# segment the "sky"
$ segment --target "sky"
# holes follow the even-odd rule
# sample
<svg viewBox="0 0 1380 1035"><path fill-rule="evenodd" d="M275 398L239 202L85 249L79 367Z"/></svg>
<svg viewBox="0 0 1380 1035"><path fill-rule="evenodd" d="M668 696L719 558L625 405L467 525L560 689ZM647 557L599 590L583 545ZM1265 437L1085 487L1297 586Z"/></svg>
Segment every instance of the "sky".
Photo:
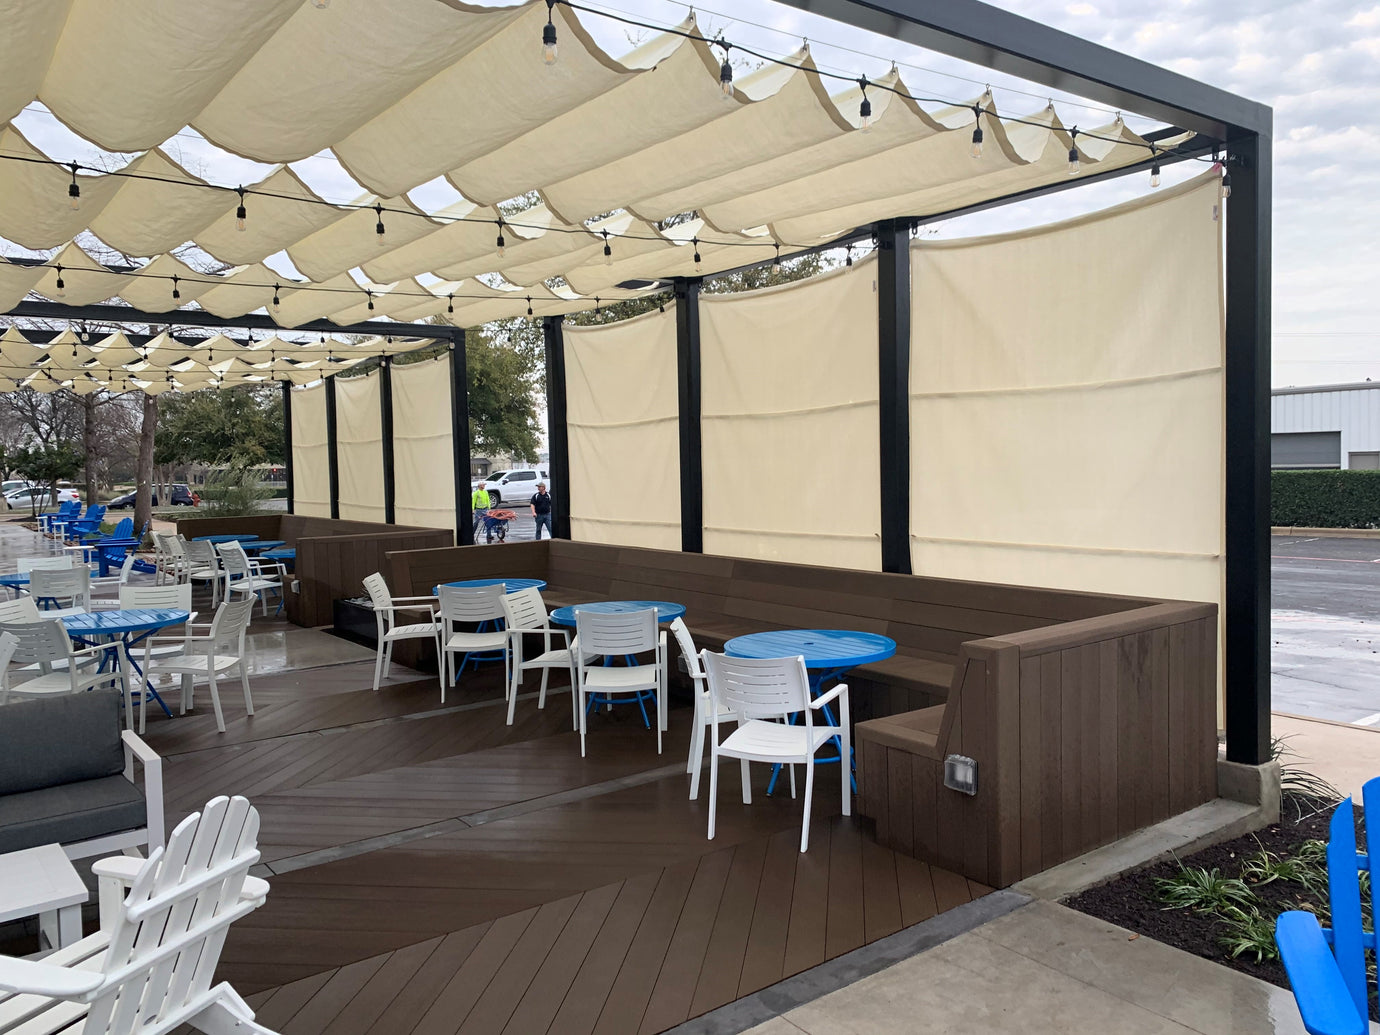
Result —
<svg viewBox="0 0 1380 1035"><path fill-rule="evenodd" d="M1380 5L1332 0L1164 0L1152 5L1128 0L998 0L997 6L1271 105L1275 113L1274 282L1273 383L1278 386L1380 379L1380 110ZM848 27L770 0L715 0L695 8L701 31L782 56L807 39L819 66L851 75L880 76L895 62L913 92L970 102L990 83L1002 113L1025 114L1044 107L1049 90ZM1144 195L1150 189L1146 175L1139 174L931 227L927 232L946 237L1002 231L1056 220ZM250 182L267 168L220 152L188 130L171 140L169 150L194 172L219 183ZM91 155L92 148L37 109L15 120L37 146L62 161ZM308 182L330 200L352 201L360 191L328 156L315 156L293 166ZM688 13L678 0L580 0L584 6L618 12L661 26L676 24ZM617 56L650 34L591 12L579 17L601 45ZM1055 93L1056 107L1065 124L1092 128L1110 122L1114 112ZM457 196L447 184L434 182L411 193L427 208L449 203ZM1204 170L1202 162L1165 168L1166 185ZM1155 124L1127 113L1131 128L1143 131Z"/></svg>

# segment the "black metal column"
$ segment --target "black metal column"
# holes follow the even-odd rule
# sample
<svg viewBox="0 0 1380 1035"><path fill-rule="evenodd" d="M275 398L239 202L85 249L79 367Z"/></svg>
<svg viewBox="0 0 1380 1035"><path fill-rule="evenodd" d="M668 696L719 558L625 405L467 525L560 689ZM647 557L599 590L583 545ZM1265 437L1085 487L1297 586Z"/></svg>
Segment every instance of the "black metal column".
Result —
<svg viewBox="0 0 1380 1035"><path fill-rule="evenodd" d="M1236 762L1259 765L1270 758L1270 528L1271 226L1272 182L1271 137L1267 134L1251 134L1231 146L1236 161L1229 168L1233 190L1227 205L1226 246L1225 441L1226 478L1225 711L1227 759Z"/></svg>
<svg viewBox="0 0 1380 1035"><path fill-rule="evenodd" d="M391 360L384 358L380 364L380 409L384 505L385 509L385 523L396 524L395 487L395 460Z"/></svg>
<svg viewBox="0 0 1380 1035"><path fill-rule="evenodd" d="M325 378L326 402L326 431L327 435L330 514L331 519L339 519L339 475L337 429L336 379L332 376Z"/></svg>
<svg viewBox="0 0 1380 1035"><path fill-rule="evenodd" d="M699 299L702 283L699 278L677 278L673 286L676 303L680 495L682 551L703 553L703 494L701 404L701 349Z"/></svg>
<svg viewBox="0 0 1380 1035"><path fill-rule="evenodd" d="M911 302L909 224L907 220L888 220L877 225L878 247L877 279L879 347L880 534L883 571L908 574L912 572L909 541L910 513L910 458L909 379L911 327Z"/></svg>
<svg viewBox="0 0 1380 1035"><path fill-rule="evenodd" d="M284 468L286 483L286 513L294 513L295 497L292 422L292 384L285 380L281 385L283 423L284 427L284 453L285 459Z"/></svg>
<svg viewBox="0 0 1380 1035"><path fill-rule="evenodd" d="M451 415L456 541L459 545L473 545L473 516L470 485L471 473L467 372L465 334L464 329L456 328L451 331L450 364L451 388Z"/></svg>
<svg viewBox="0 0 1380 1035"><path fill-rule="evenodd" d="M543 317L543 326L546 360L546 407L547 411L550 487L553 504L553 533L556 538L571 539L569 448L567 422L565 361L562 318L558 316Z"/></svg>

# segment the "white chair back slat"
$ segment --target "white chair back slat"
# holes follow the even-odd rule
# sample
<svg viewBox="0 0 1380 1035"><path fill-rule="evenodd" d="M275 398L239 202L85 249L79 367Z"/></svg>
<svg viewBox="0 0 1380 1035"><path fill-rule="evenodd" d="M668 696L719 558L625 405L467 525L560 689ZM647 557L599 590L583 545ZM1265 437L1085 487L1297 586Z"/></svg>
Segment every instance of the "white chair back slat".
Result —
<svg viewBox="0 0 1380 1035"><path fill-rule="evenodd" d="M209 635L215 646L230 640L237 640L239 657L244 657L244 637L251 619L255 601L251 595L242 599L224 602L220 604L213 618Z"/></svg>
<svg viewBox="0 0 1380 1035"><path fill-rule="evenodd" d="M392 601L391 593L382 574L375 573L363 578L363 584L375 612L380 640L392 626L394 617L390 609Z"/></svg>
<svg viewBox="0 0 1380 1035"><path fill-rule="evenodd" d="M737 658L704 650L701 656L712 699L720 709L734 712L742 719L774 719L791 712L804 712L806 726L812 725L812 711L809 707L809 681L803 658L799 656L767 659Z"/></svg>
<svg viewBox="0 0 1380 1035"><path fill-rule="evenodd" d="M160 608L176 609L190 611L192 602L192 588L190 584L164 584L162 585L126 585L120 587L119 597L121 609Z"/></svg>
<svg viewBox="0 0 1380 1035"><path fill-rule="evenodd" d="M503 598L505 594L503 584L489 586L473 587L440 586L438 593L440 613L444 622L452 626L462 624L476 625L504 618Z"/></svg>
<svg viewBox="0 0 1380 1035"><path fill-rule="evenodd" d="M36 622L42 620L33 596L24 596L11 600L0 601L0 624L5 624L25 622Z"/></svg>
<svg viewBox="0 0 1380 1035"><path fill-rule="evenodd" d="M500 598L506 624L509 629L542 629L548 625L549 617L544 601L538 589L533 587L505 594Z"/></svg>
<svg viewBox="0 0 1380 1035"><path fill-rule="evenodd" d="M91 569L83 566L78 568L52 569L38 569L30 572L30 596L36 600L55 601L60 608L80 607L90 610Z"/></svg>
<svg viewBox="0 0 1380 1035"><path fill-rule="evenodd" d="M702 688L704 674L699 655L687 626L682 618L678 617L670 623L670 627L687 667L688 674Z"/></svg>
<svg viewBox="0 0 1380 1035"><path fill-rule="evenodd" d="M231 579L250 577L251 571L247 556L242 546L238 541L216 545L216 551L220 557L222 568Z"/></svg>
<svg viewBox="0 0 1380 1035"><path fill-rule="evenodd" d="M656 650L658 646L658 622L655 608L621 613L607 613L583 610L577 608L575 612L577 635L582 653L604 656L630 655Z"/></svg>
<svg viewBox="0 0 1380 1035"><path fill-rule="evenodd" d="M56 556L51 556L20 558L17 561L17 573L29 573L36 570L59 570L73 568L74 558L70 553Z"/></svg>
<svg viewBox="0 0 1380 1035"><path fill-rule="evenodd" d="M14 636L17 640L12 658L13 662L20 665L37 665L42 674L52 673L55 662L68 662L72 652L71 640L60 619L40 619L15 623L0 622L0 631Z"/></svg>
<svg viewBox="0 0 1380 1035"><path fill-rule="evenodd" d="M187 540L183 539L183 544L185 555L189 563L194 566L213 570L217 568L217 557L215 549L211 543L203 541Z"/></svg>

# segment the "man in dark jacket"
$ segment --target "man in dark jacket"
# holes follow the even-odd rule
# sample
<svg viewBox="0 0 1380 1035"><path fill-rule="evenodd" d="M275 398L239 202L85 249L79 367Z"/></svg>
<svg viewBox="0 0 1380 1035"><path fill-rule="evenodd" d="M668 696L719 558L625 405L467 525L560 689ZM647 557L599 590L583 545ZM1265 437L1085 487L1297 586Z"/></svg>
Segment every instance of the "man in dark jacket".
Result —
<svg viewBox="0 0 1380 1035"><path fill-rule="evenodd" d="M545 483L539 482L536 487L536 493L530 498L530 508L535 521L534 540L540 540L542 527L545 527L548 538L553 538L552 523L552 501L550 496L547 492Z"/></svg>

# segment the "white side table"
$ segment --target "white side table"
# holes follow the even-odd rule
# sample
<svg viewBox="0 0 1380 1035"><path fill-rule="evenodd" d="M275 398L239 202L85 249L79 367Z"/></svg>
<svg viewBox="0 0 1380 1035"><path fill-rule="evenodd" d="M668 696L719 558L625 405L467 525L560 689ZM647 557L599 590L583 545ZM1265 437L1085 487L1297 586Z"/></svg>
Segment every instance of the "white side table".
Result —
<svg viewBox="0 0 1380 1035"><path fill-rule="evenodd" d="M61 948L81 939L81 907L89 898L88 890L59 844L49 845L0 855L0 923L38 914L41 942L45 940L49 949Z"/></svg>

